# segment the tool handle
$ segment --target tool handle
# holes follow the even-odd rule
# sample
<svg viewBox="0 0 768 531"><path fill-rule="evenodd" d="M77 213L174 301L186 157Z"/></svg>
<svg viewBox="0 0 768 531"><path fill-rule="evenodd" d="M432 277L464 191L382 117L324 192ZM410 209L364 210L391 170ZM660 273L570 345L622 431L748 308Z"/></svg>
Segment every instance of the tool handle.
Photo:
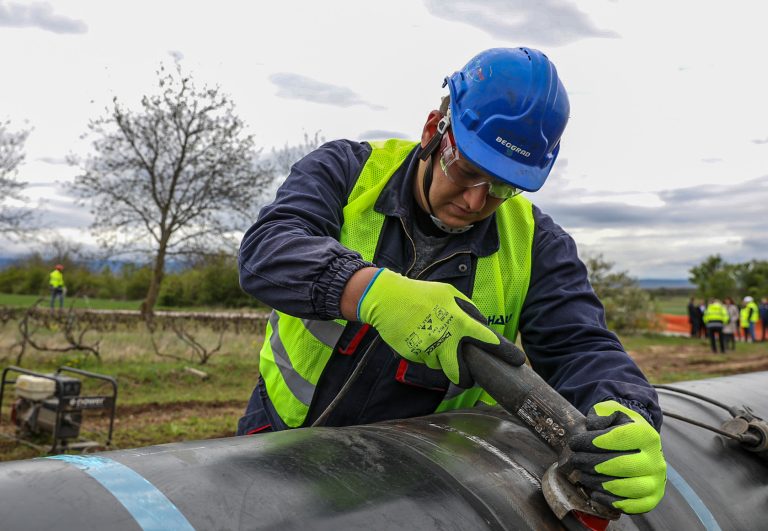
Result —
<svg viewBox="0 0 768 531"><path fill-rule="evenodd" d="M464 359L475 381L508 412L520 419L529 430L547 443L558 455L558 459L547 472L542 481L542 489L546 501L561 521L571 512L575 511L611 520L619 518L622 513L611 507L607 507L590 499L584 491L574 488L578 477L570 475L568 459L572 453L566 442L571 435L586 431L586 417L549 385L527 365L513 366L471 344L465 344L463 348ZM509 347L520 351L511 341Z"/></svg>
<svg viewBox="0 0 768 531"><path fill-rule="evenodd" d="M506 410L520 419L526 427L543 440L559 454L568 449L567 440L569 436L585 431L585 416L549 385L527 365L514 366L510 365L472 344L465 344L463 348L464 358L475 381ZM513 343L512 348L518 349Z"/></svg>

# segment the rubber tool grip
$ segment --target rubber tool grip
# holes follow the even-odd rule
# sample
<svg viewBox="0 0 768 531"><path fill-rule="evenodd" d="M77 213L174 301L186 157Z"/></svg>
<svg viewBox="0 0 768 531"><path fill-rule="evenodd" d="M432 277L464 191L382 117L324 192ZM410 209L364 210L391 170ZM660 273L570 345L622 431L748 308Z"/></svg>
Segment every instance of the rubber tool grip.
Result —
<svg viewBox="0 0 768 531"><path fill-rule="evenodd" d="M558 455L558 459L549 469L542 480L542 490L549 506L562 522L566 523L572 514L580 513L613 520L620 517L621 511L604 506L591 500L583 489L578 489L574 486L578 476L570 476L567 466L571 451L568 445L568 437L586 431L586 417L525 364L514 366L506 363L472 344L465 343L462 351L464 359L474 380L504 409L521 420L526 427L550 446ZM520 351L513 343L508 348ZM581 524L573 528L584 529ZM594 529L598 527L587 526Z"/></svg>
<svg viewBox="0 0 768 531"><path fill-rule="evenodd" d="M463 348L464 358L475 381L506 410L523 421L525 425L558 453L568 448L567 442L568 436L585 431L585 416L550 386L527 365L514 366L507 364L472 344L465 344Z"/></svg>

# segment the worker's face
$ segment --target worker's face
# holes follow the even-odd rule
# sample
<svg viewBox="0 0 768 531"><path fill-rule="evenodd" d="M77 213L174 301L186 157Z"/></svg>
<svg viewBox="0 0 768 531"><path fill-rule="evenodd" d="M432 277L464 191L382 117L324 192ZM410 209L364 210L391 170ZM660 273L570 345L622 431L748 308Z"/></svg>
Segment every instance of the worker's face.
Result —
<svg viewBox="0 0 768 531"><path fill-rule="evenodd" d="M444 172L439 161L439 154L434 154L433 169L433 178L430 190L430 200L433 210L433 214L450 227L463 227L480 221L492 215L499 206L503 203L504 199L495 198L488 195L488 186L467 187L457 186ZM468 166L472 165L463 161ZM469 167L465 169L472 171Z"/></svg>
<svg viewBox="0 0 768 531"><path fill-rule="evenodd" d="M487 185L468 187L458 185L448 177L440 162L440 148L433 154L432 175L432 182L429 192L429 199L435 216L450 227L459 228L476 223L492 215L495 211L505 200L488 195L489 188ZM442 117L437 111L433 111L428 119L422 138L422 147L424 147L434 133L436 125ZM465 160L456 160L447 171L456 166L455 170L460 170L469 174L483 172ZM424 175L419 174L419 187L423 190L421 181Z"/></svg>

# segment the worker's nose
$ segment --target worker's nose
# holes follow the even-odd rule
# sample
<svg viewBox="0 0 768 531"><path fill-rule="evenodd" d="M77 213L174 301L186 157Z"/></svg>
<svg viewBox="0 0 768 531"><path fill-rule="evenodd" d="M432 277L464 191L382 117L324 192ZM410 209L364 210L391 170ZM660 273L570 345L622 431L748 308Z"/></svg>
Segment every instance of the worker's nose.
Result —
<svg viewBox="0 0 768 531"><path fill-rule="evenodd" d="M485 205L487 198L488 186L485 185L466 188L463 196L469 210L473 212L480 212Z"/></svg>

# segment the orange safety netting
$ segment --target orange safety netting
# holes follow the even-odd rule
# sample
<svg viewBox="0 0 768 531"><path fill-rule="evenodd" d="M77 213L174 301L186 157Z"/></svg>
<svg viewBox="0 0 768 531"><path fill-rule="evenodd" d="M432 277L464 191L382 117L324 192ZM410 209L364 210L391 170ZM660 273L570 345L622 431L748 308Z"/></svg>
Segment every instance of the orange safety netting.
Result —
<svg viewBox="0 0 768 531"><path fill-rule="evenodd" d="M663 330L670 332L688 334L690 333L691 328L688 317L684 315L662 314L658 314L658 316L663 325ZM755 334L758 338L762 337L762 324L757 321L755 329Z"/></svg>

